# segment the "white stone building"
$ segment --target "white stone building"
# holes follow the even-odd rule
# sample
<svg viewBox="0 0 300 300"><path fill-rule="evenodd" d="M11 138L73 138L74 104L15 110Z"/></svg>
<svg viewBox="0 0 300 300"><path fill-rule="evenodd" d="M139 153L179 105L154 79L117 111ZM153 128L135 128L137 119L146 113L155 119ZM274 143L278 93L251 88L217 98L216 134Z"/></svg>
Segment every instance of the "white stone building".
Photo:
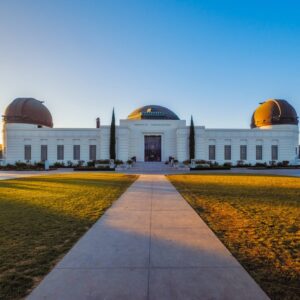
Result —
<svg viewBox="0 0 300 300"><path fill-rule="evenodd" d="M71 162L76 163L80 160L86 162L93 160L109 159L110 126L98 126L89 129L75 128L71 129L61 128L53 128L52 116L46 107L39 101L32 98L17 98L7 108L3 117L3 154L5 163L13 164L17 161L28 162L32 163L47 160L51 164L57 162ZM298 144L299 140L298 118L295 110L287 101L272 99L261 104L252 116L251 129L208 129L203 126L195 126L195 159L217 162L221 164L228 162L235 164L240 161L253 164L274 161L288 161L292 164L297 163L299 156ZM176 114L164 107L153 105L149 105L138 109L129 115L127 119L120 121L120 125L116 127L116 158L125 161L135 156L137 161L167 161L171 155L180 162L189 159L189 127L184 120L180 120Z"/></svg>

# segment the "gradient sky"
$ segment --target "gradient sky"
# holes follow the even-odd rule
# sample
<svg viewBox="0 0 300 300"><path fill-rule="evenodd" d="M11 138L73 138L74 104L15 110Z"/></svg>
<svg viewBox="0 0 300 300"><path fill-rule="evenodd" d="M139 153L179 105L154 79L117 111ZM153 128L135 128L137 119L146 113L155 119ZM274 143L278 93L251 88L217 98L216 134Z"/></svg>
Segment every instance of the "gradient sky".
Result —
<svg viewBox="0 0 300 300"><path fill-rule="evenodd" d="M16 97L33 97L43 101L52 113L55 127L95 127L95 117L100 117L102 124L110 124L112 107L115 107L117 120L125 118L135 108L148 104L158 104L171 108L180 118L189 120L192 113L196 125L204 125L209 128L249 128L251 114L260 102L270 98L286 98L300 112L300 1L281 1L224 1L208 0L204 1L126 0L116 1L36 0L0 0L0 110L3 115L6 106Z"/></svg>

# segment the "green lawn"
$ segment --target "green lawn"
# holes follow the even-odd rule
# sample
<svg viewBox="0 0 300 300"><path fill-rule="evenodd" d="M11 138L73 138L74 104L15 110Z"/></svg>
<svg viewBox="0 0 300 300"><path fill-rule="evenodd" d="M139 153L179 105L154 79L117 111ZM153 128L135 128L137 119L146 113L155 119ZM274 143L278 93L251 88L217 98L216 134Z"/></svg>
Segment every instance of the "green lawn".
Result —
<svg viewBox="0 0 300 300"><path fill-rule="evenodd" d="M169 175L169 179L184 197L207 223L233 254L256 280L272 299L300 299L300 179L291 177L238 175L204 175Z"/></svg>
<svg viewBox="0 0 300 300"><path fill-rule="evenodd" d="M137 177L133 175L109 174L92 174L71 174L42 176L12 180L0 181L0 299L18 299L24 297L51 269L55 264L72 246L78 239L126 189Z"/></svg>

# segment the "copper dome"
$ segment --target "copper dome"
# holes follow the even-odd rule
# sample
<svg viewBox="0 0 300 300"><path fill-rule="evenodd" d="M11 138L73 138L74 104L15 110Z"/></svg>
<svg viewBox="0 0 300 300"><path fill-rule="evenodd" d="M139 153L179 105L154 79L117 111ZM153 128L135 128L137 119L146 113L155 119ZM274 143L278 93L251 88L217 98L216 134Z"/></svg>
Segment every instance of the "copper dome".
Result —
<svg viewBox="0 0 300 300"><path fill-rule="evenodd" d="M134 120L150 119L155 120L179 120L179 118L175 113L168 109L164 107L156 105L148 105L137 109L130 114L127 119Z"/></svg>
<svg viewBox="0 0 300 300"><path fill-rule="evenodd" d="M51 114L48 109L44 106L42 101L39 101L33 98L18 98L13 101L9 105L6 109L5 113L3 117L5 123L18 123L35 124L40 126L53 127L53 123Z"/></svg>
<svg viewBox="0 0 300 300"><path fill-rule="evenodd" d="M255 111L252 116L251 124L251 128L253 128L271 125L288 125L286 124L294 125L298 125L298 119L297 114L294 108L286 100L278 99L270 99L260 105Z"/></svg>

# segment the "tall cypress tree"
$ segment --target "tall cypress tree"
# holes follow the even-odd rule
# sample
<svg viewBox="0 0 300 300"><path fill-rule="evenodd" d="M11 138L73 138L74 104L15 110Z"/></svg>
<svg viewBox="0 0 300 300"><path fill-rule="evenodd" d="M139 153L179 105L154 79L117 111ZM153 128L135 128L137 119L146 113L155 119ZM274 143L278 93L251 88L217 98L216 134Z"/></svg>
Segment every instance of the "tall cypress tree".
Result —
<svg viewBox="0 0 300 300"><path fill-rule="evenodd" d="M115 115L114 110L113 108L112 117L110 131L110 159L116 159L116 134L115 119Z"/></svg>
<svg viewBox="0 0 300 300"><path fill-rule="evenodd" d="M194 126L193 117L191 116L190 130L189 139L189 149L190 159L194 159L195 157L195 130Z"/></svg>

